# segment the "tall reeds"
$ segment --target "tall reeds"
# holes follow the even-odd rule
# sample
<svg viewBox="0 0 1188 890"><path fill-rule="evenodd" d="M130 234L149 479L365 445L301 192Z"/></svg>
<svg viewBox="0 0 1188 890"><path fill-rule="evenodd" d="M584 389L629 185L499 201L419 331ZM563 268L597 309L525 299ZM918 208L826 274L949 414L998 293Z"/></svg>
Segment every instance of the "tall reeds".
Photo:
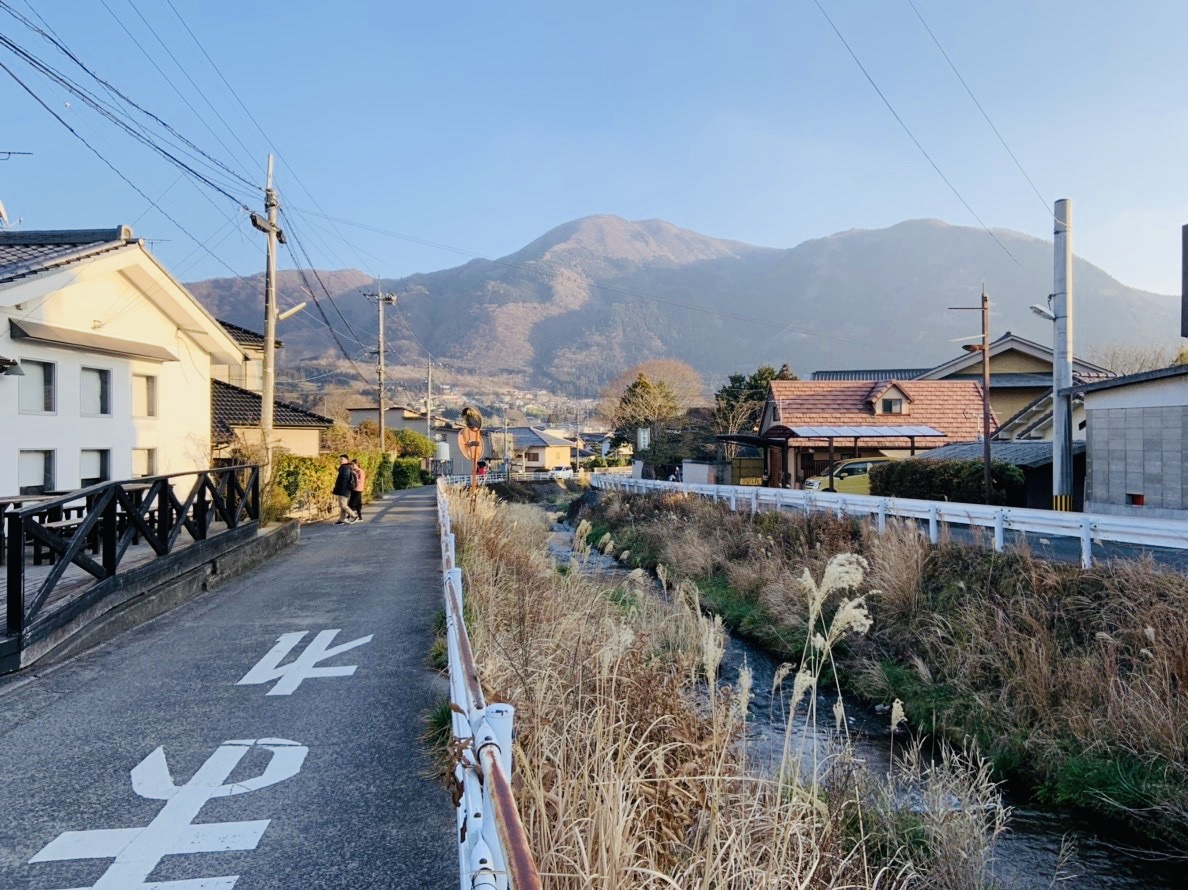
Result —
<svg viewBox="0 0 1188 890"><path fill-rule="evenodd" d="M883 813L895 794L879 787L888 777L851 781L853 761L837 752L802 774L792 751L777 775L751 774L741 740L748 719L749 677L745 672L733 689L716 682L725 639L721 621L702 614L696 585L662 568L663 592L641 573L610 584L576 569L561 572L545 552L548 529L541 510L502 503L482 492L475 501L461 497L451 504L469 608L471 637L488 699L508 701L517 706L516 779L519 805L546 886L554 888L716 888L851 888L908 886L966 888L928 858L972 845L988 856L987 814L977 809L963 840L929 836L921 848L913 821L906 836ZM830 572L802 575L797 585L806 620L815 602L821 632L810 674L794 682L805 684L805 708L816 708L816 688L837 642L864 627L855 562L840 560ZM992 784L974 769L976 788L965 795L993 797ZM581 528L574 559L583 559L588 528ZM936 807L951 809L953 796L937 793Z"/></svg>

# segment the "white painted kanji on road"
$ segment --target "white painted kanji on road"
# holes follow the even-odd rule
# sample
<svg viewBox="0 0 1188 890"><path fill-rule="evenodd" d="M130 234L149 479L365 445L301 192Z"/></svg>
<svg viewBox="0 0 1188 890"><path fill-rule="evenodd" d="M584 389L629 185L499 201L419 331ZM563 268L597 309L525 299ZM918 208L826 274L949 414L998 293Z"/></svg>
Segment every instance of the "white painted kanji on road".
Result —
<svg viewBox="0 0 1188 890"><path fill-rule="evenodd" d="M255 849L271 820L193 824L201 809L211 799L252 792L292 777L299 772L309 749L289 740L268 738L252 740L230 740L223 743L182 787L174 784L162 747L156 748L130 772L133 789L140 797L167 801L159 814L147 827L66 831L41 849L29 863L114 857L114 862L91 888L73 888L81 890L231 890L239 875L146 883L148 877L164 856L249 850ZM273 754L262 774L254 779L224 784L246 753L257 745Z"/></svg>
<svg viewBox="0 0 1188 890"><path fill-rule="evenodd" d="M317 667L318 663L369 642L374 638L372 634L328 649L328 646L341 629L332 629L319 632L313 640L295 660L282 668L279 664L305 636L307 632L286 633L279 637L275 646L235 685L255 685L279 680L266 695L289 695L297 689L305 679L317 677L333 677L352 676L358 665L323 667Z"/></svg>

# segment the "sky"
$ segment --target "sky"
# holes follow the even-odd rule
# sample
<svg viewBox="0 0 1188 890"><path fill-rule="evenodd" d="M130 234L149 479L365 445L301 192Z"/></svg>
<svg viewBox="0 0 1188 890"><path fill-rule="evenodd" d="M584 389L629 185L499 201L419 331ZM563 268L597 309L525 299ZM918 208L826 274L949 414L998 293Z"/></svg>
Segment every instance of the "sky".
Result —
<svg viewBox="0 0 1188 890"><path fill-rule="evenodd" d="M1129 285L1172 295L1180 290L1180 226L1188 221L1188 190L1182 168L1188 125L1182 54L1188 7L1182 0L1059 0L976 3L947 0L872 0L513 2L398 3L349 0L273 3L213 0L0 0L0 35L113 103L105 88L11 12L55 36L87 67L189 141L190 164L226 193L204 184L132 138L0 44L0 116L0 152L31 152L0 161L0 196L11 224L26 229L99 228L130 224L181 281L262 272L265 245L243 207L261 211L267 153L277 153L276 179L292 254L282 251L281 266L350 267L391 278L458 265L474 256L503 257L565 221L595 213L663 220L709 235L780 248L853 228L880 228L913 217L1015 230L1050 240L1054 200L1071 199L1074 251ZM175 152L176 137L124 105L116 117L150 123L150 140ZM902 127L828 22L826 12L912 136ZM938 42L987 114L992 128L938 47Z"/></svg>

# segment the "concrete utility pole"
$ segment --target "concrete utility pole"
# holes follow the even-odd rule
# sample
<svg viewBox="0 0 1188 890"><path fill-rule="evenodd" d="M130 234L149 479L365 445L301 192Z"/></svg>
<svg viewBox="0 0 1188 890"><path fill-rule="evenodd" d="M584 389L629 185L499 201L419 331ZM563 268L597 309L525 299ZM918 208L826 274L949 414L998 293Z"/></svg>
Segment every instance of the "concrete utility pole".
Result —
<svg viewBox="0 0 1188 890"><path fill-rule="evenodd" d="M385 314L385 305L396 305L396 295L388 295L383 292L382 280L376 279L380 285L377 294L364 294L368 297L376 299L378 307L378 334L377 355L378 399L378 426L380 447L381 451L386 451L386 402L385 383L386 361Z"/></svg>
<svg viewBox="0 0 1188 890"><path fill-rule="evenodd" d="M1073 283L1071 231L1071 202L1065 198L1055 202L1054 253L1054 282L1051 305L1054 327L1053 380L1053 511L1069 511L1073 509L1071 399L1066 390L1072 387L1073 333Z"/></svg>
<svg viewBox="0 0 1188 890"><path fill-rule="evenodd" d="M264 353L262 375L261 416L260 420L262 445L264 451L263 482L265 486L270 483L272 468L272 446L275 393L275 349L277 314L276 291L276 243L285 243L284 235L277 222L279 205L276 193L272 186L273 176L273 154L268 155L265 197L266 219L255 213L250 214L252 225L267 235L265 298L265 316Z"/></svg>
<svg viewBox="0 0 1188 890"><path fill-rule="evenodd" d="M426 408L426 435L430 442L433 442L431 408L431 391L432 369L432 361L430 358L427 363L427 385Z"/></svg>

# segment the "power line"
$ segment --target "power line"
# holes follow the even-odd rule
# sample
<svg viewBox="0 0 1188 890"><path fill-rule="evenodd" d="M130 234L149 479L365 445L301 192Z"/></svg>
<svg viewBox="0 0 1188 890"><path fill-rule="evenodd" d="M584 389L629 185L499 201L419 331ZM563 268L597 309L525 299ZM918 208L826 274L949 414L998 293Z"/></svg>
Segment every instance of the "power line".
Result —
<svg viewBox="0 0 1188 890"><path fill-rule="evenodd" d="M228 154L234 154L230 148L208 123L127 26L124 21L110 6L106 0L99 1L119 26L196 118L216 140ZM188 75L169 49L133 3L129 0L133 10L168 54L188 78ZM203 95L199 89L199 95Z"/></svg>
<svg viewBox="0 0 1188 890"><path fill-rule="evenodd" d="M1052 204L1045 199L989 116L920 12L913 0L907 0L915 14L977 108L1035 194L1041 202L1047 214L1052 215Z"/></svg>
<svg viewBox="0 0 1188 890"><path fill-rule="evenodd" d="M0 67L40 105L97 157L123 181L145 200L154 206L162 215L199 246L213 259L226 268L234 277L239 277L239 273L211 251L208 247L162 208L93 146L29 87L13 70L0 61Z"/></svg>
<svg viewBox="0 0 1188 890"><path fill-rule="evenodd" d="M896 120L934 170L963 205L995 242L1020 268L1025 270L1021 263L985 223L936 163L898 113L873 78L827 12L818 0L812 0L875 91Z"/></svg>
<svg viewBox="0 0 1188 890"><path fill-rule="evenodd" d="M206 174L200 172L184 162L125 119L126 115L112 109L91 92L10 38L0 34L0 44L40 73L92 108L130 136L204 184L238 204L246 206L243 200L227 191L233 186L224 187L216 183ZM240 174L202 149L161 118L144 108L92 70L62 42L39 27L4 1L0 0L0 7L52 45L113 96L143 115L233 180L254 190L256 186Z"/></svg>

